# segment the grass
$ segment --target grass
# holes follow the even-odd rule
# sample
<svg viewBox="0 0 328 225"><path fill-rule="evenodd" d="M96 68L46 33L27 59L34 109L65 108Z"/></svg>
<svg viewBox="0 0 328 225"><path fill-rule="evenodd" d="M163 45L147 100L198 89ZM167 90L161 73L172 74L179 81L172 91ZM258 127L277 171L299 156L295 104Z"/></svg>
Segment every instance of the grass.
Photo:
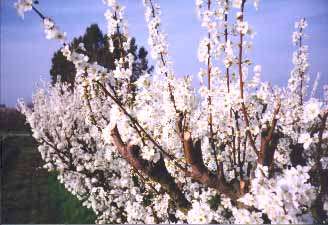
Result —
<svg viewBox="0 0 328 225"><path fill-rule="evenodd" d="M41 224L60 223L65 224L72 223L77 224L90 223L94 223L96 217L92 210L83 207L80 201L66 190L63 185L58 182L56 173L50 173L40 168L43 164L40 154L37 149L37 144L32 137L8 137L7 134L26 133L30 132L29 126L25 124L25 117L16 110L7 108L0 108L0 137L2 141L0 146L2 155L1 164L1 193L0 197L1 201L1 223L21 224L28 223Z"/></svg>
<svg viewBox="0 0 328 225"><path fill-rule="evenodd" d="M55 223L73 223L77 224L90 223L94 223L96 217L92 210L81 206L81 202L74 196L65 189L64 185L59 183L57 179L57 174L53 172L49 174L48 179L48 185L51 199L53 200L56 206L56 210L55 214L60 216L56 218Z"/></svg>
<svg viewBox="0 0 328 225"><path fill-rule="evenodd" d="M57 179L55 173L49 173L43 169L39 169L43 162L37 149L37 144L32 137L10 137L4 141L2 152L3 151L5 160L3 170L1 173L1 209L1 223L20 223L18 224L29 223L41 224L48 223L94 223L95 217L94 212L86 208L82 207L81 203L75 196L71 195Z"/></svg>
<svg viewBox="0 0 328 225"><path fill-rule="evenodd" d="M32 138L24 137L10 138L6 139L2 150L10 155L10 160L4 162L4 170L2 174L2 184L1 188L2 194L2 209L2 223L47 223L57 217L52 212L55 205L51 204L46 178L47 174L45 171L37 169L40 165L41 161L39 154L36 150L36 144ZM17 148L20 150L12 150Z"/></svg>

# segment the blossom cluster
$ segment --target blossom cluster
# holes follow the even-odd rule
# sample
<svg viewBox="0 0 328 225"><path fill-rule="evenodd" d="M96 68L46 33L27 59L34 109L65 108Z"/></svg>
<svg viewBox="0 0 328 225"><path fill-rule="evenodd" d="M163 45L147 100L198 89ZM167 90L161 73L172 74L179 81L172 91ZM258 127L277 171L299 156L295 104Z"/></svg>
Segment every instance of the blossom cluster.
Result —
<svg viewBox="0 0 328 225"><path fill-rule="evenodd" d="M53 39L58 40L63 43L65 42L65 39L66 33L60 32L59 30L56 26L54 22L49 18L44 18L43 21L44 28L45 34L47 39Z"/></svg>
<svg viewBox="0 0 328 225"><path fill-rule="evenodd" d="M18 2L14 4L15 7L19 15L23 18L24 18L24 13L28 11L32 10L32 2L34 1L30 0L19 0Z"/></svg>
<svg viewBox="0 0 328 225"><path fill-rule="evenodd" d="M286 169L283 174L268 180L268 168L259 166L255 172L255 177L251 182L251 191L238 200L248 206L252 206L261 211L255 214L260 214L260 219L262 213L265 213L272 224L290 224L288 223L296 224L300 223L305 224L314 222L309 212L309 208L311 208L311 202L315 200L315 188L309 182L309 173L310 167L303 167L298 165L296 168ZM251 223L259 223L259 220L249 221L251 217L246 214L243 219L240 215L244 213L237 210L239 222L244 223L247 221Z"/></svg>

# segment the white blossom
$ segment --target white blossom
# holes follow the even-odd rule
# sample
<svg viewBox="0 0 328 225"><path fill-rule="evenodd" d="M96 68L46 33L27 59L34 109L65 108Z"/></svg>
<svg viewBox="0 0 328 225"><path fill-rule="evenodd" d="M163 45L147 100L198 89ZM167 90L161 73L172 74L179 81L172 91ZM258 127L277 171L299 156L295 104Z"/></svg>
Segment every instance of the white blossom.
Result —
<svg viewBox="0 0 328 225"><path fill-rule="evenodd" d="M319 115L322 104L322 103L315 99L311 99L304 105L304 109L303 118L304 122L309 122L314 120Z"/></svg>
<svg viewBox="0 0 328 225"><path fill-rule="evenodd" d="M313 139L311 138L309 133L304 133L300 135L298 142L303 144L304 148L304 149L308 149L311 144L313 141Z"/></svg>
<svg viewBox="0 0 328 225"><path fill-rule="evenodd" d="M24 19L24 13L28 11L32 10L32 0L18 0L14 5L19 15Z"/></svg>
<svg viewBox="0 0 328 225"><path fill-rule="evenodd" d="M233 7L237 8L241 8L242 2L242 0L233 0Z"/></svg>

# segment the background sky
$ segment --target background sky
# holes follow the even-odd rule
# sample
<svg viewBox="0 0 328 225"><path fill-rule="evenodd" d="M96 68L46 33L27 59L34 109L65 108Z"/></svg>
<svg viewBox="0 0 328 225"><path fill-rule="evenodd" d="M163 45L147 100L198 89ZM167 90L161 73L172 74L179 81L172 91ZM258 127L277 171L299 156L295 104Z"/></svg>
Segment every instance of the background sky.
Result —
<svg viewBox="0 0 328 225"><path fill-rule="evenodd" d="M246 19L258 34L253 41L254 45L251 55L251 60L256 64L262 65L262 79L278 85L286 85L293 66L291 62L292 53L295 49L291 41L291 36L294 29L294 22L305 16L310 26L305 31L311 38L306 42L310 47L310 71L311 77L315 77L317 72L321 73L320 85L316 95L322 95L322 84L328 84L328 0L262 0L259 11L250 6L246 7ZM55 41L45 39L40 19L34 12L26 13L24 21L19 17L13 7L15 0L0 0L1 6L1 52L0 69L1 75L0 102L9 106L15 106L18 98L23 98L27 101L31 101L31 96L40 80L48 80L52 54L62 46ZM175 72L179 76L190 74L196 76L200 67L197 58L197 50L199 42L205 34L197 18L194 0L159 0L163 14L163 27L168 34L169 50L174 63ZM101 0L40 0L39 9L47 16L51 17L55 20L61 31L66 31L68 40L83 34L87 26L93 23L98 23L101 29L106 33L106 22L103 15L106 9ZM148 31L144 18L142 0L121 0L120 2L127 7L126 12L126 17L129 23L130 35L135 37L138 45L148 47L147 43Z"/></svg>

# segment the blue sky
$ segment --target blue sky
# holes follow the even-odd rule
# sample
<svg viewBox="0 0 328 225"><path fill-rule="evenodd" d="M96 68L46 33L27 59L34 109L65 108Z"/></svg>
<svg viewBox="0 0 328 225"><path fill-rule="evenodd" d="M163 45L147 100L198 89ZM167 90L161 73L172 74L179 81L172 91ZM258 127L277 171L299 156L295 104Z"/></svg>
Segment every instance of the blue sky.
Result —
<svg viewBox="0 0 328 225"><path fill-rule="evenodd" d="M254 40L254 48L250 56L254 63L262 65L263 79L279 85L286 84L292 67L291 58L294 48L291 42L291 35L294 29L294 22L304 16L310 23L306 33L311 36L307 43L310 47L311 78L315 76L316 72L321 72L320 84L328 84L328 0L262 0L259 11L255 11L253 7L246 8L246 18L253 27L257 34ZM48 80L52 54L61 46L55 41L45 40L40 19L33 13L27 13L24 20L18 17L13 5L15 0L1 0L1 7L1 95L0 102L13 107L19 97L29 101L40 79ZM189 74L196 76L200 66L197 59L197 50L199 41L205 34L197 18L194 0L159 0L163 13L163 26L168 35L170 53L174 62L174 69L179 76ZM66 31L69 40L84 33L85 28L92 23L98 23L104 32L106 31L106 22L103 15L106 9L101 0L40 0L39 8L44 14L53 18L62 31ZM130 35L136 37L137 44L148 48L147 43L148 30L144 18L142 0L121 0L120 2L127 7L126 16L130 26ZM319 89L316 94L321 95L322 91Z"/></svg>

